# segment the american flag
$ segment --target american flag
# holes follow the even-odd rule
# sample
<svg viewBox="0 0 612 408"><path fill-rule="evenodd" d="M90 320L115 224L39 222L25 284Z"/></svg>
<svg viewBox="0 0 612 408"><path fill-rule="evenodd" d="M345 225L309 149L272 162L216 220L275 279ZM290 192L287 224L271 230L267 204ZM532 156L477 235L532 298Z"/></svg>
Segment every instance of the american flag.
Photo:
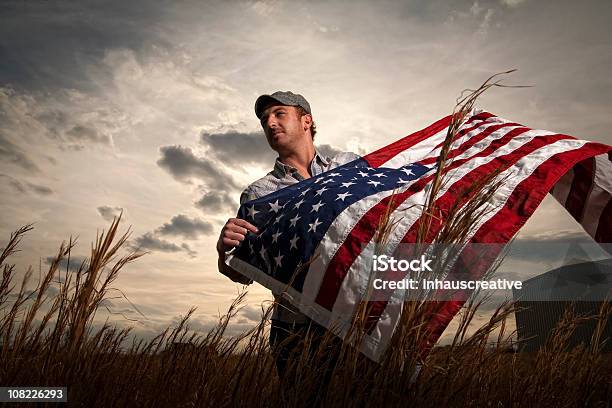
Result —
<svg viewBox="0 0 612 408"><path fill-rule="evenodd" d="M385 244L388 251L403 243L414 243L422 209L427 201L439 157L452 117L448 115L427 127L361 158L258 199L242 204L237 215L257 226L260 234L249 234L226 260L230 266L277 293L283 292L303 313L341 337L347 334L358 304L366 293L371 272L371 249L377 227L388 209L399 219ZM495 171L500 172L494 177L504 181L488 204L489 209L468 236L469 242L506 244L515 235L533 213L549 191L597 242L612 242L612 147L548 131L531 129L484 111L473 110L461 125L450 151L451 164L448 179L436 196L436 203L441 206L454 201L458 192ZM374 321L360 346L362 352L377 362L387 347L402 312L402 301L378 301L373 309ZM427 329L429 346L434 344L463 304L463 299L437 302Z"/></svg>

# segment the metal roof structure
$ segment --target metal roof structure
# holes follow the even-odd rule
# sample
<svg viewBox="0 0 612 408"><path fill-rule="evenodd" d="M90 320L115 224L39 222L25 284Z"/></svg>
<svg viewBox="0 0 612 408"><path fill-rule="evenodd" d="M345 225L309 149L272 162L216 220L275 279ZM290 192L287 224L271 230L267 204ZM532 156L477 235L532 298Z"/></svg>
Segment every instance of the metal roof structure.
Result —
<svg viewBox="0 0 612 408"><path fill-rule="evenodd" d="M530 279L524 281L521 290L513 289L513 296L518 310L515 314L518 335L519 349L525 351L535 351L543 347L568 308L572 308L574 315L585 317L598 315L605 300L612 301L612 259L566 265ZM582 343L588 346L591 342L596 325L596 319L590 319L577 326L568 341L568 349ZM603 347L603 351L612 351L612 319L609 314L600 339L607 340Z"/></svg>

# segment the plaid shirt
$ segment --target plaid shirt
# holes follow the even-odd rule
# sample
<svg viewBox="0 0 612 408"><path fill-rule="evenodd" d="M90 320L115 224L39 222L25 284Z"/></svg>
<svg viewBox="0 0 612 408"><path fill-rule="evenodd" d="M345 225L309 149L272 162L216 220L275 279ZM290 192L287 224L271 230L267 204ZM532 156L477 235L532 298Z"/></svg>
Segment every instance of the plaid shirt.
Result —
<svg viewBox="0 0 612 408"><path fill-rule="evenodd" d="M305 179L294 167L284 164L277 157L273 170L265 176L249 185L240 196L240 204L266 195L296 183ZM314 176L359 158L356 154L348 152L342 152L337 154L331 158L326 157L316 150L315 157L310 165L310 174ZM283 297L274 294L277 302L273 311L272 319L288 323L305 323L309 321L308 317L303 314L288 301Z"/></svg>

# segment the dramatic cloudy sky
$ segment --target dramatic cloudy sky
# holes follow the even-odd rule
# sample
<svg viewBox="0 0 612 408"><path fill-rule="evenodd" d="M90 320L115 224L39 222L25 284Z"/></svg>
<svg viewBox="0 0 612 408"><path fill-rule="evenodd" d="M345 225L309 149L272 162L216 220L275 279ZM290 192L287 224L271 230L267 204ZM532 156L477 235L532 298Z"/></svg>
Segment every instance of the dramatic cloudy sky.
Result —
<svg viewBox="0 0 612 408"><path fill-rule="evenodd" d="M29 1L2 1L0 13L0 243L22 224L35 223L14 260L23 271L28 264L45 267L62 240L78 235L77 255L84 258L97 229L107 228L113 215L124 209L123 230L132 225L131 244L152 252L126 268L116 283L144 314L136 330L141 334L154 333L196 305L195 328L206 328L226 309L239 287L216 272L215 241L223 221L234 213L239 193L249 182L268 172L275 157L265 143L252 108L258 94L289 89L302 93L310 101L319 131L317 139L324 149L367 152L421 128L449 113L460 90L477 85L492 73L517 67L507 83L534 85L527 89L495 89L481 99L481 107L529 126L553 130L612 144L612 77L612 37L609 26L612 4L608 1L537 1L533 0L325 2L269 1ZM547 199L519 237L584 237L574 222L551 200ZM258 316L259 304L270 295L260 285L251 285L247 308L238 317L232 331L249 327ZM108 303L112 310L139 317L117 298Z"/></svg>

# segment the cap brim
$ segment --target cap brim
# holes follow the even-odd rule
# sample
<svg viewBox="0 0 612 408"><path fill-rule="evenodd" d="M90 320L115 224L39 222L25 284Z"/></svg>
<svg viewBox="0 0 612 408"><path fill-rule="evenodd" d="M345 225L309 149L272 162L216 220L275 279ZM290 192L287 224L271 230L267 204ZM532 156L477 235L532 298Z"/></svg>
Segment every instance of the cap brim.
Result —
<svg viewBox="0 0 612 408"><path fill-rule="evenodd" d="M255 111L256 115L260 120L262 114L268 104L272 103L281 103L282 105L282 102L275 98L269 95L262 95L256 100L255 107Z"/></svg>

